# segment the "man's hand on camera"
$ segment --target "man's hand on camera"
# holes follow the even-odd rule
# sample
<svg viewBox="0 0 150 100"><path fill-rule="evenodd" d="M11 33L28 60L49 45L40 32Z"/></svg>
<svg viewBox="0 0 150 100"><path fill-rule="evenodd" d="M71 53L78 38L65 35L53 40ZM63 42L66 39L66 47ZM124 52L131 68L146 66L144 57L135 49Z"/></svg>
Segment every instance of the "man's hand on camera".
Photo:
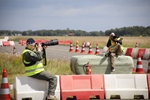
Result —
<svg viewBox="0 0 150 100"><path fill-rule="evenodd" d="M40 52L42 51L42 47L40 43L39 42L37 46L36 44L36 50Z"/></svg>
<svg viewBox="0 0 150 100"><path fill-rule="evenodd" d="M43 46L44 49L48 48L46 47L48 46Z"/></svg>

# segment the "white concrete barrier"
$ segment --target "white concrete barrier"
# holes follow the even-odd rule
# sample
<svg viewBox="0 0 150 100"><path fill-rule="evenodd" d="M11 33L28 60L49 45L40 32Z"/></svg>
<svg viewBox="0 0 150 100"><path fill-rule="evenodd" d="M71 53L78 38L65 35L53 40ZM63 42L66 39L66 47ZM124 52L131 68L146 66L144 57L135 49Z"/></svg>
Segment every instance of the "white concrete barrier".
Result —
<svg viewBox="0 0 150 100"><path fill-rule="evenodd" d="M14 41L9 41L10 45L13 46L15 45Z"/></svg>
<svg viewBox="0 0 150 100"><path fill-rule="evenodd" d="M105 74L104 76L105 90L106 99L111 99L116 96L119 96L118 100L119 99L135 99L139 98L144 99L148 99L148 93L147 78L146 74L115 74L107 75Z"/></svg>
<svg viewBox="0 0 150 100"><path fill-rule="evenodd" d="M143 59L145 60L149 60L150 58L149 59L150 53L150 49L146 49L145 52L144 56L143 54Z"/></svg>
<svg viewBox="0 0 150 100"><path fill-rule="evenodd" d="M30 77L22 76L17 76L15 79L14 87L15 93L15 100L22 100L24 98L32 98L32 100L45 100L46 97L48 93L48 82L41 80L35 79ZM58 79L57 86L55 93L57 98L60 98L60 89L59 80L59 76L57 76L57 81Z"/></svg>
<svg viewBox="0 0 150 100"><path fill-rule="evenodd" d="M1 39L0 42L0 46L3 46L3 43Z"/></svg>
<svg viewBox="0 0 150 100"><path fill-rule="evenodd" d="M85 66L89 61L90 67L91 65L91 70L92 74L131 74L132 72L132 68L133 70L134 64L133 59L129 56L124 56L124 55L116 57L114 57L115 63L115 67L116 71L112 72L111 69L110 61L110 57L104 57L106 56L101 54L99 55L80 55L72 56L70 60L70 67L71 71L75 74L85 74Z"/></svg>
<svg viewBox="0 0 150 100"><path fill-rule="evenodd" d="M139 48L132 48L132 58L137 59L137 56Z"/></svg>
<svg viewBox="0 0 150 100"><path fill-rule="evenodd" d="M0 39L0 46L3 46L3 42L8 41L5 39Z"/></svg>

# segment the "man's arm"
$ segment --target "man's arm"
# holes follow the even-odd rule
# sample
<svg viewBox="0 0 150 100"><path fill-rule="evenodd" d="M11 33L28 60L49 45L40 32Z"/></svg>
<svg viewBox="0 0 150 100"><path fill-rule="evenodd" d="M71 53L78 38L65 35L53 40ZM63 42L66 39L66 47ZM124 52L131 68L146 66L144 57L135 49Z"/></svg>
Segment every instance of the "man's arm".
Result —
<svg viewBox="0 0 150 100"><path fill-rule="evenodd" d="M122 42L123 38L118 39L117 37L115 40L115 42L116 42L121 44L122 46Z"/></svg>
<svg viewBox="0 0 150 100"><path fill-rule="evenodd" d="M111 45L111 40L109 39L106 45L108 47L112 46Z"/></svg>
<svg viewBox="0 0 150 100"><path fill-rule="evenodd" d="M121 38L116 42L119 43L122 45L122 42L123 38Z"/></svg>
<svg viewBox="0 0 150 100"><path fill-rule="evenodd" d="M122 42L123 38L120 38L118 41L119 36L113 36L113 41L114 41L121 44L122 46Z"/></svg>
<svg viewBox="0 0 150 100"><path fill-rule="evenodd" d="M37 51L35 52L26 52L25 54L25 58L24 59L29 62L34 61L41 61L42 59L42 52Z"/></svg>

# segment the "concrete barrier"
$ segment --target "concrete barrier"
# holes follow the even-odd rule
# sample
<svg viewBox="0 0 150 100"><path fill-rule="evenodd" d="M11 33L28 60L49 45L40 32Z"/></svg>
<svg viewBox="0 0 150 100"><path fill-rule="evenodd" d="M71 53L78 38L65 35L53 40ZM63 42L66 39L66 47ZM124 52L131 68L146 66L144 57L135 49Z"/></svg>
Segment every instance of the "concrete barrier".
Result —
<svg viewBox="0 0 150 100"><path fill-rule="evenodd" d="M9 41L3 41L3 46L10 46L10 45Z"/></svg>
<svg viewBox="0 0 150 100"><path fill-rule="evenodd" d="M96 56L98 55L76 55L78 56L73 56L70 60L70 65L71 71L75 74L85 74L84 69L85 71L85 63L86 65L89 61L90 66L91 64L92 74L128 74L132 73L132 68L134 67L134 63L132 58L130 56L126 56L122 55L122 56L115 57L115 67L116 71L115 72L111 72L110 62L110 58L103 55L99 56L101 55Z"/></svg>
<svg viewBox="0 0 150 100"><path fill-rule="evenodd" d="M11 46L14 46L15 45L14 41L9 41Z"/></svg>
<svg viewBox="0 0 150 100"><path fill-rule="evenodd" d="M139 48L132 48L132 57L133 59L137 59L137 56Z"/></svg>
<svg viewBox="0 0 150 100"><path fill-rule="evenodd" d="M144 56L143 54L143 59L145 60L149 60L150 58L149 59L150 55L150 49L146 49L145 52Z"/></svg>
<svg viewBox="0 0 150 100"><path fill-rule="evenodd" d="M150 53L150 49L142 48L127 48L127 50L125 54L125 55L129 56L132 56L133 59L137 59L138 57L138 55L140 55L142 60L148 60L149 58ZM131 54L132 55L130 55L130 54Z"/></svg>
<svg viewBox="0 0 150 100"><path fill-rule="evenodd" d="M117 74L113 74L115 75L104 75L105 91L106 100L107 99L115 99L113 98L120 99L140 99L138 98L143 99L148 99L148 92L147 79L147 75L145 74L119 74L121 75Z"/></svg>
<svg viewBox="0 0 150 100"><path fill-rule="evenodd" d="M148 88L149 100L150 98L150 74L147 74L147 78Z"/></svg>
<svg viewBox="0 0 150 100"><path fill-rule="evenodd" d="M0 42L0 46L3 46L3 43L1 39Z"/></svg>
<svg viewBox="0 0 150 100"><path fill-rule="evenodd" d="M56 97L62 100L66 100L70 96L77 100L87 100L92 98L90 97L96 97L96 99L120 99L124 100L124 99L128 100L135 99L150 99L150 74L98 74L94 75L59 75L61 76L56 75L57 77L57 85L55 93ZM15 95L15 100L21 100L26 98L30 98L33 100L45 100L46 96L47 96L48 86L48 82L24 76L17 76L15 79L15 83L10 85L10 90L14 89Z"/></svg>
<svg viewBox="0 0 150 100"><path fill-rule="evenodd" d="M15 100L22 100L24 97L24 99L27 98L32 98L32 100L45 100L45 99L48 94L48 83L47 81L39 80L34 78L23 76L17 76L15 79L14 87L15 95ZM60 91L59 80L59 76L57 76L57 81L58 79L57 86L55 93L57 98L60 98Z"/></svg>
<svg viewBox="0 0 150 100"><path fill-rule="evenodd" d="M99 98L96 99L104 99L104 85L103 81L104 83L103 75L61 75L60 78L60 85L61 95L62 99L60 100L67 100L68 97L71 96L75 98L77 99L75 100L89 100L91 96L95 96Z"/></svg>

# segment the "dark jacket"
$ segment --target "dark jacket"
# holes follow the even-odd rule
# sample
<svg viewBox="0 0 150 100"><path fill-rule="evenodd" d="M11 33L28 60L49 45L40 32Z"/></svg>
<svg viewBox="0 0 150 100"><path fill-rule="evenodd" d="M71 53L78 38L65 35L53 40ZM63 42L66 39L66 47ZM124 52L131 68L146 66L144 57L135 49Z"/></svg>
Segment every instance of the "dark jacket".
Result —
<svg viewBox="0 0 150 100"><path fill-rule="evenodd" d="M108 47L112 46L111 45L111 40L121 44L122 46L122 41L123 39L118 36L113 36L112 39L109 39L106 45ZM120 38L119 40L117 39Z"/></svg>
<svg viewBox="0 0 150 100"><path fill-rule="evenodd" d="M31 62L31 65L35 64L37 61L41 61L43 59L42 54L42 53L37 51L33 51L31 52L25 52L23 55L22 60L24 60L28 62ZM27 49L29 48L24 48ZM35 56L35 54L36 54L36 55ZM26 65L25 64L25 66L26 66Z"/></svg>

